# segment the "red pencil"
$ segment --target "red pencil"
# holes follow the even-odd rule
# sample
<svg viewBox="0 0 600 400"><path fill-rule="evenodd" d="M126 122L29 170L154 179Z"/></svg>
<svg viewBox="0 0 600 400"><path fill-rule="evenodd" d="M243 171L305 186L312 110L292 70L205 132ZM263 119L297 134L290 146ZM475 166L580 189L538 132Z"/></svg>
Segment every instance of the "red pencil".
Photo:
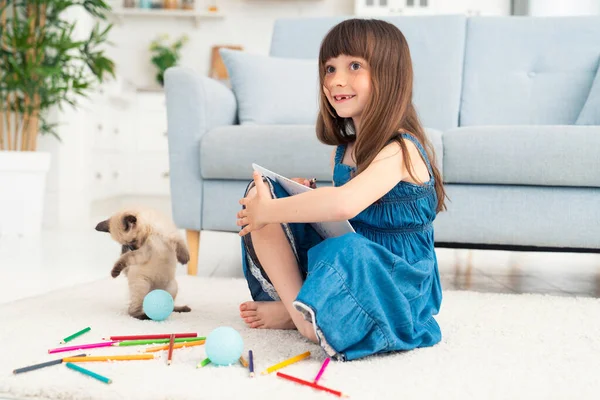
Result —
<svg viewBox="0 0 600 400"><path fill-rule="evenodd" d="M173 349L175 334L171 334L170 337L169 347L168 352L168 359L167 364L169 365L171 364Z"/></svg>
<svg viewBox="0 0 600 400"><path fill-rule="evenodd" d="M339 391L333 390L320 385L291 376L280 372L276 372L277 376L288 380L320 390L328 392L335 395L339 397L348 397L348 396Z"/></svg>
<svg viewBox="0 0 600 400"><path fill-rule="evenodd" d="M133 340L156 339L169 339L172 334L150 334L148 335L135 335L115 336L111 336L108 338L102 338L105 340L121 341L128 340ZM198 337L198 333L176 333L174 338L183 338Z"/></svg>

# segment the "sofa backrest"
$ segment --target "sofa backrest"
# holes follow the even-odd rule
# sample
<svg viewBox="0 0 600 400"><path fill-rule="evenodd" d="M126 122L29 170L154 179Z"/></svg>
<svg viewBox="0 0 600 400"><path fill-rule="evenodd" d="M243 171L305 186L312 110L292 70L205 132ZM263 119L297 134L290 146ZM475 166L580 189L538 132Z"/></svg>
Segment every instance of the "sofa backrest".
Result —
<svg viewBox="0 0 600 400"><path fill-rule="evenodd" d="M586 100L600 60L600 17L555 17L551 18L529 17L472 17L467 22L464 74L460 114L460 126L487 125L574 124Z"/></svg>
<svg viewBox="0 0 600 400"><path fill-rule="evenodd" d="M414 70L413 102L424 127L446 130L458 126L460 94L462 83L466 17L451 15L446 16L390 17L381 18L397 26L404 34L409 44ZM317 59L321 40L333 26L349 17L328 17L326 18L308 18L280 19L275 22L270 51L270 55L276 57Z"/></svg>

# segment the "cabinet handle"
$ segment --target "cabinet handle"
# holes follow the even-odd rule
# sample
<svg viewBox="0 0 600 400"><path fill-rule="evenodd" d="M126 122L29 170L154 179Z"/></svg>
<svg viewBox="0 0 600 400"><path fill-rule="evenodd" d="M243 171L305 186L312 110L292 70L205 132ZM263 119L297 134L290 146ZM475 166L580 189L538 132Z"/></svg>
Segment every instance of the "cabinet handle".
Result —
<svg viewBox="0 0 600 400"><path fill-rule="evenodd" d="M167 137L168 135L168 131L165 131L163 134L164 137Z"/></svg>
<svg viewBox="0 0 600 400"><path fill-rule="evenodd" d="M98 179L102 179L102 174L98 172L97 172L95 176L97 180Z"/></svg>
<svg viewBox="0 0 600 400"><path fill-rule="evenodd" d="M114 171L116 172L113 172L113 178L116 179L120 176L119 175L118 171Z"/></svg>
<svg viewBox="0 0 600 400"><path fill-rule="evenodd" d="M98 124L97 128L99 129L97 130L102 130L103 128L102 124Z"/></svg>
<svg viewBox="0 0 600 400"><path fill-rule="evenodd" d="M119 132L118 128L115 128L114 130L114 134L118 134Z"/></svg>
<svg viewBox="0 0 600 400"><path fill-rule="evenodd" d="M163 178L168 178L170 175L169 171L165 171L167 172L163 172L162 175Z"/></svg>

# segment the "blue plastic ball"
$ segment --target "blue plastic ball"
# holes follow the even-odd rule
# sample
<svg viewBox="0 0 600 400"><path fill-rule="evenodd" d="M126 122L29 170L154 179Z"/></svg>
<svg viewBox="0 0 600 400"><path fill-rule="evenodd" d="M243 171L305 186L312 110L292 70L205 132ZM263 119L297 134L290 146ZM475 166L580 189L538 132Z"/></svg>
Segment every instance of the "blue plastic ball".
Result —
<svg viewBox="0 0 600 400"><path fill-rule="evenodd" d="M155 321L163 321L174 311L174 300L170 293L164 290L156 289L148 293L145 297L143 303L143 310L149 318Z"/></svg>
<svg viewBox="0 0 600 400"><path fill-rule="evenodd" d="M228 365L236 363L242 354L244 345L241 335L234 329L230 327L224 326L213 330L206 339L205 346L205 351L207 356L213 364L220 365Z"/></svg>

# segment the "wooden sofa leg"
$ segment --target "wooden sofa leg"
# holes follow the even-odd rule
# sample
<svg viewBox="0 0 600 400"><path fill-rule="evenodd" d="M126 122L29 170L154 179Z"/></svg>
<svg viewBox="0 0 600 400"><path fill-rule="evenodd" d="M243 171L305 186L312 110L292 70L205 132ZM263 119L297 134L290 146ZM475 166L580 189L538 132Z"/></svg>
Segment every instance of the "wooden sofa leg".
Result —
<svg viewBox="0 0 600 400"><path fill-rule="evenodd" d="M186 230L187 243L190 255L190 259L187 265L188 269L188 275L196 276L198 272L198 259L199 251L200 231L190 230Z"/></svg>

